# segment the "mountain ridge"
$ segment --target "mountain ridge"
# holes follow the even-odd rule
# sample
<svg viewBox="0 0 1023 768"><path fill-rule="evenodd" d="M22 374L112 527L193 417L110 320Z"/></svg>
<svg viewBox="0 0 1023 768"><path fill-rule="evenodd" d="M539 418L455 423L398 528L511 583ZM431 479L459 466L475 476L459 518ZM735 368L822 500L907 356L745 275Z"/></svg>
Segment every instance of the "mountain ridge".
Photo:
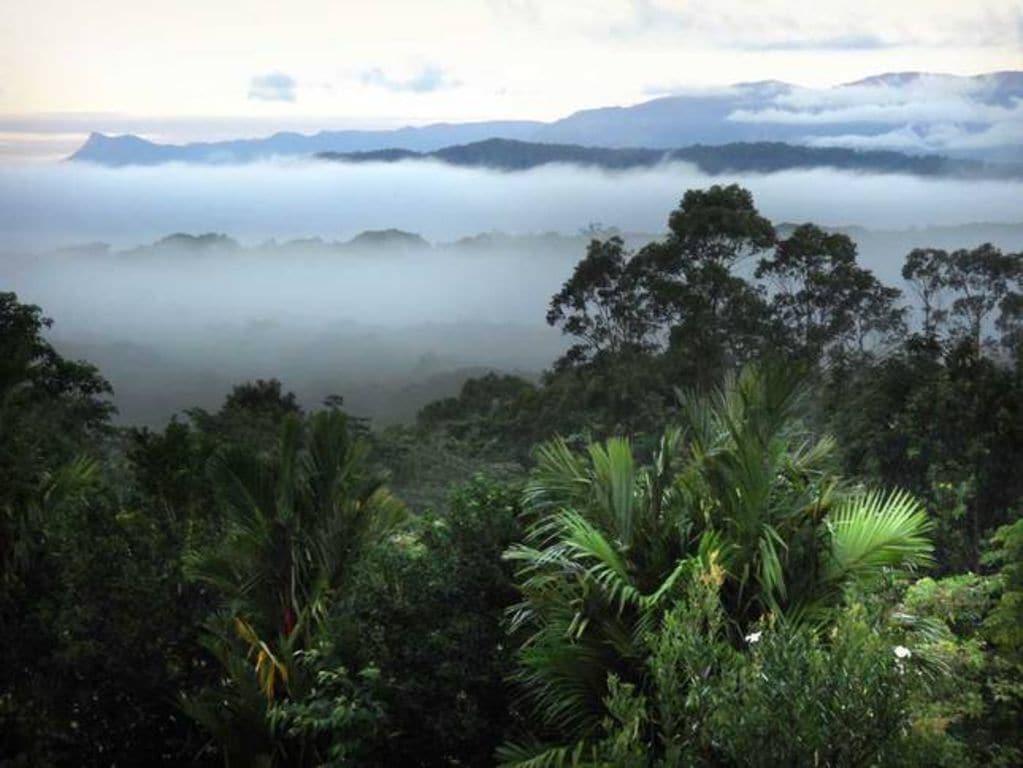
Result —
<svg viewBox="0 0 1023 768"><path fill-rule="evenodd" d="M645 168L671 162L689 162L710 175L732 172L769 173L795 169L826 168L879 173L899 173L922 176L952 176L978 178L1023 178L1023 166L992 165L973 160L955 159L937 155L910 155L897 152L877 150L868 151L828 147L808 147L775 142L739 142L721 145L696 145L675 149L589 147L578 145L550 144L494 138L463 145L456 145L425 153L397 148L364 152L341 153L331 152L318 153L315 157L325 161L360 163L379 162L384 163L431 160L458 167L484 168L502 171L523 171L553 164L566 164L614 170Z"/></svg>
<svg viewBox="0 0 1023 768"><path fill-rule="evenodd" d="M900 151L909 154L940 154L962 159L1023 162L1023 138L1018 127L1023 121L1023 71L1010 70L971 76L959 76L917 72L889 72L825 89L812 89L772 80L670 93L632 105L584 108L555 121L502 120L459 123L445 122L387 130L323 130L309 135L286 130L261 138L163 145L132 134L112 136L96 132L68 159L112 166L158 164L168 162L205 163L240 163L275 157L310 156L325 152L351 153L398 149L423 153L491 138L618 149L775 142L788 144Z"/></svg>

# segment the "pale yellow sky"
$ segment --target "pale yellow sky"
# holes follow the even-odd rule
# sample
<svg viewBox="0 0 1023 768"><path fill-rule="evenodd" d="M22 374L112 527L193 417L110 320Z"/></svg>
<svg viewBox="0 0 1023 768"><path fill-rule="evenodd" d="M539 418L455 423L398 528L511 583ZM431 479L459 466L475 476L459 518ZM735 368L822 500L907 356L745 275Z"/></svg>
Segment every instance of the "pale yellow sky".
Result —
<svg viewBox="0 0 1023 768"><path fill-rule="evenodd" d="M93 113L172 118L240 117L282 124L320 118L332 125L507 118L554 119L582 107L632 103L668 89L771 78L819 87L892 70L924 70L967 74L1002 69L1023 69L1023 3L1019 0L831 0L797 1L547 0L361 0L173 0L159 4L137 0L4 0L0 31L0 116Z"/></svg>

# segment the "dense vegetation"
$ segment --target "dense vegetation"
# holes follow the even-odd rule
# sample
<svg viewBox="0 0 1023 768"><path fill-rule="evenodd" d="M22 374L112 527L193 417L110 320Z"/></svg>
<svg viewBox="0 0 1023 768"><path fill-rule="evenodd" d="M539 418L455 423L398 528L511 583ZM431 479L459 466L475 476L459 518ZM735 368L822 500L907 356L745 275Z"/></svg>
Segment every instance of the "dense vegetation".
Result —
<svg viewBox="0 0 1023 768"><path fill-rule="evenodd" d="M573 341L538 384L497 373L469 381L458 396L429 405L412 426L375 431L334 397L308 413L276 380L239 384L216 412L193 409L159 431L111 427L110 387L94 367L63 358L47 341L43 310L0 295L0 765L725 766L1016 765L1023 756L1023 376L1023 256L986 245L952 252L924 248L906 255L907 298L859 265L851 239L806 223L780 235L742 188L690 190L669 218L667 236L633 252L617 237L595 241L551 301L547 319Z"/></svg>
<svg viewBox="0 0 1023 768"><path fill-rule="evenodd" d="M423 152L395 148L358 152L320 152L315 157L325 160L349 162L395 162L418 159L431 159L455 166L492 168L507 171L521 171L555 163L597 167L612 170L619 170L648 167L671 161L690 162L706 174L737 173L769 173L787 170L823 167L864 172L909 174L925 176L1018 177L1022 169L1013 164L996 165L935 155L917 155L885 150L859 150L837 147L814 147L776 142L738 142L719 145L697 144L675 149L631 148L614 148L532 142L495 138Z"/></svg>

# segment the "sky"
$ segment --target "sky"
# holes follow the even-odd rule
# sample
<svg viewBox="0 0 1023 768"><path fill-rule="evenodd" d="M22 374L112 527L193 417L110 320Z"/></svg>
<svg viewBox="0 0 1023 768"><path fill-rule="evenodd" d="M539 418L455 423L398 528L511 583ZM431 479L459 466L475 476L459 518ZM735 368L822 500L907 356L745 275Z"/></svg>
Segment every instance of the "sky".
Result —
<svg viewBox="0 0 1023 768"><path fill-rule="evenodd" d="M967 74L1023 67L1023 0L781 0L693 2L682 0L447 0L436 4L417 0L180 0L158 5L130 0L5 0L0 28L0 141L74 142L84 130L133 131L161 141L261 134L279 128L393 127L397 125L504 118L552 120L582 108L636 102L673 91L769 78L818 88L887 71L920 70Z"/></svg>

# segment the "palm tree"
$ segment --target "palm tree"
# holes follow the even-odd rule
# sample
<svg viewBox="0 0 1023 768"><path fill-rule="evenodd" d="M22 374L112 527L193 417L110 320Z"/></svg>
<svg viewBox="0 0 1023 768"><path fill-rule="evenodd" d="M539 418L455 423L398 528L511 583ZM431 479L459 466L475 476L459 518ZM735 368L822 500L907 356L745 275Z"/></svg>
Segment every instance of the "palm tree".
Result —
<svg viewBox="0 0 1023 768"><path fill-rule="evenodd" d="M369 546L389 536L404 519L405 507L389 493L367 462L367 443L354 436L346 416L338 410L317 413L305 423L295 414L284 419L275 456L265 457L243 448L228 449L212 456L208 470L226 520L223 540L189 555L186 562L188 576L209 586L222 602L222 609L208 624L207 646L221 663L235 693L239 725L254 724L256 732L264 725L257 714L282 697L297 693L297 655L310 647L331 603L343 593L352 569ZM220 704L225 698L222 692L206 703L201 697L186 704L186 710L218 736L227 754L234 741L248 748L266 739L235 739L231 732L230 714ZM259 691L263 696L262 704L251 699Z"/></svg>
<svg viewBox="0 0 1023 768"><path fill-rule="evenodd" d="M679 597L695 572L712 574L736 645L749 629L767 617L824 628L847 588L873 580L889 569L921 566L930 563L929 522L919 505L905 493L868 491L841 480L832 469L833 440L812 437L797 419L801 390L797 378L780 368L750 368L709 397L681 396L682 424L665 432L651 467L639 466L628 441L617 437L577 455L561 440L539 448L538 463L523 496L528 525L525 543L511 548L505 556L519 564L518 576L523 599L513 610L512 628L524 633L518 679L548 726L572 742L593 733L604 717L609 675L642 691L645 683L645 638ZM532 764L524 750L507 751L506 762ZM547 755L571 758L570 751L557 747Z"/></svg>

